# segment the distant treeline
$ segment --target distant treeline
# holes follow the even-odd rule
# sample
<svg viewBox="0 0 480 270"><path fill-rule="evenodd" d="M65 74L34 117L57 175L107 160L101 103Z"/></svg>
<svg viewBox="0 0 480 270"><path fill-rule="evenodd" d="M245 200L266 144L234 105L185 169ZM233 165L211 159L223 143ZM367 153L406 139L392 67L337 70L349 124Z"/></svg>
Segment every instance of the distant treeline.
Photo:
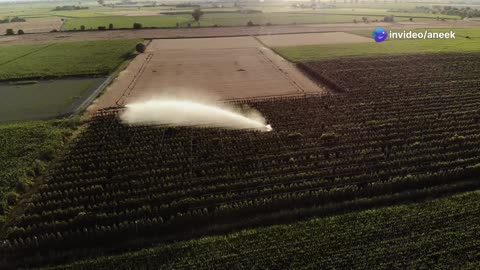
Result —
<svg viewBox="0 0 480 270"><path fill-rule="evenodd" d="M65 11L76 10L80 10L89 9L89 7L75 6L58 6L52 11Z"/></svg>
<svg viewBox="0 0 480 270"><path fill-rule="evenodd" d="M6 18L2 20L0 20L0 23L4 23L17 22L23 22L27 21L23 18L17 17L15 17L11 19L10 18Z"/></svg>

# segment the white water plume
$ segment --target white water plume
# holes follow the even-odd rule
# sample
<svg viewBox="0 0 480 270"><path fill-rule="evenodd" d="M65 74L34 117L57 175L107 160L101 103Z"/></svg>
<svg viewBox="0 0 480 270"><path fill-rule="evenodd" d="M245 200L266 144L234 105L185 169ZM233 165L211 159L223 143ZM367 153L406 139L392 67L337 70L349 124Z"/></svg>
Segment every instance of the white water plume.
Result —
<svg viewBox="0 0 480 270"><path fill-rule="evenodd" d="M159 125L182 126L194 126L215 127L231 129L254 129L262 131L272 131L271 126L266 124L265 118L259 112L254 110L250 110L246 113L237 112L232 108L225 106L212 105L185 100L167 99L154 99L146 101L128 104L125 111L121 116L122 122L132 125Z"/></svg>

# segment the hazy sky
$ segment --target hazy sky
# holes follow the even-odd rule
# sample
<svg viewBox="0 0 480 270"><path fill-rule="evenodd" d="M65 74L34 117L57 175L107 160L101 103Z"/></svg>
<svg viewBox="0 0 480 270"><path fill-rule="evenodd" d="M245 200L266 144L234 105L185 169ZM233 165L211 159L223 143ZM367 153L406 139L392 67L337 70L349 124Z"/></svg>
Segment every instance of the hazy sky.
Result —
<svg viewBox="0 0 480 270"><path fill-rule="evenodd" d="M431 4L435 2L445 4L449 2L457 3L472 4L476 4L476 5L480 4L480 0L452 0L454 1L449 0L429 1L425 0L426 3L427 1L430 5ZM25 2L48 2L45 0L0 0L0 3L11 2L20 2L18 3ZM171 1L180 2L190 2L203 1L201 0L157 0L157 2L167 2ZM87 2L89 1L75 0L71 2ZM322 2L327 2L327 0L319 0ZM61 1L50 1L53 2L63 2ZM423 3L413 3L421 5ZM310 0L305 0L303 1L307 2ZM65 2L67 1L62 1Z"/></svg>

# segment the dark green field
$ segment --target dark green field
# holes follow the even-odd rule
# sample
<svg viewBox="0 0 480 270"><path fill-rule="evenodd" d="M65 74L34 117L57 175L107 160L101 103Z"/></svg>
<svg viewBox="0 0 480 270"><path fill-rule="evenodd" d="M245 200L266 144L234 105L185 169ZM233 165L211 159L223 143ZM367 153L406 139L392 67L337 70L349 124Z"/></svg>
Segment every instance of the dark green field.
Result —
<svg viewBox="0 0 480 270"><path fill-rule="evenodd" d="M422 203L376 209L323 218L292 224L247 230L223 236L217 236L166 245L118 256L105 257L94 260L89 260L50 269L67 269L71 270L90 269L270 269L361 269L429 269L433 266L438 266L442 269L478 269L480 258L478 236L480 229L480 190Z"/></svg>
<svg viewBox="0 0 480 270"><path fill-rule="evenodd" d="M480 158L480 121L479 112L480 94L477 90L480 53L450 53L365 57L306 62L299 66L312 78L329 88L329 94L244 100L233 102L236 107L248 106L259 111L274 128L271 132L206 128L124 125L120 117L124 108L111 108L96 115L49 172L49 177L36 188L8 221L0 251L8 255L10 266L23 267L46 266L159 245L168 247L171 242L231 233L243 229L298 222L309 218L330 216L346 227L316 225L317 239L311 234L295 237L295 230L281 235L282 240L269 240L263 245L260 237L271 237L266 233L256 235L254 245L243 239L226 254L212 247L207 257L196 249L204 239L176 253L179 243L146 260L145 266L134 261L124 269L161 268L197 268L197 262L210 269L225 268L263 269L273 265L281 269L314 268L318 266L328 268L374 267L378 265L390 268L425 268L437 260L436 253L452 254L444 265L454 265L479 255L468 251L479 248L478 243L466 241L475 232L464 230L463 216L446 219L452 212L420 213L409 219L391 218L395 222L386 224L374 215L364 217L357 211L425 200L479 188ZM443 228L452 230L425 236L418 247L414 239ZM414 238L401 238L413 229L419 229ZM362 263L352 264L364 255L366 250L372 250ZM353 212L346 220L335 216L346 212ZM467 200L464 207L471 207L471 200ZM439 225L434 219L443 215ZM427 223L421 228L415 221ZM403 211L398 217L409 217ZM457 243L449 238L462 239ZM289 242L293 250L286 249ZM282 251L288 256L279 257Z"/></svg>

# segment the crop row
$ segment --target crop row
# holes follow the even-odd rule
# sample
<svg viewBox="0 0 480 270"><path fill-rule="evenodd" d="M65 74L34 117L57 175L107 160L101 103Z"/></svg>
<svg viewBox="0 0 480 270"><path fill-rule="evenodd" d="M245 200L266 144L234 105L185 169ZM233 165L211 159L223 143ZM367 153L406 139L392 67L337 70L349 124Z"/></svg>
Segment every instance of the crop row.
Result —
<svg viewBox="0 0 480 270"><path fill-rule="evenodd" d="M420 68L407 57L378 62L378 58L336 62L330 61L306 64L310 74L343 74L341 78L330 76L343 90L344 94L237 101L232 103L241 108L247 105L260 111L274 128L273 132L259 132L248 130L225 130L210 128L188 128L161 126L126 126L118 119L123 109L112 109L99 112L65 155L50 172L48 179L24 203L24 211L13 218L9 223L3 249L17 256L56 249L64 250L115 243L127 244L140 236L161 239L214 225L222 226L279 212L305 208L316 208L331 204L462 182L480 176L480 114L479 69L464 55L457 56L439 55L437 59L431 56L416 56L417 63L430 67L430 75L437 83L428 83ZM456 66L456 72L441 76L449 65ZM369 67L370 72L363 72L351 66ZM386 74L388 80L378 80L379 74ZM397 73L405 74L403 79Z"/></svg>
<svg viewBox="0 0 480 270"><path fill-rule="evenodd" d="M238 233L170 244L116 256L101 257L72 264L60 268L72 270L105 268L126 269L231 269L266 269L274 266L280 269L308 269L309 265L320 266L324 269L336 269L351 268L353 264L356 269L369 269L402 268L408 269L449 268L476 269L479 265L480 258L478 252L480 245L477 235L480 221L480 193L477 191L417 204L376 209L286 225L249 230Z"/></svg>

